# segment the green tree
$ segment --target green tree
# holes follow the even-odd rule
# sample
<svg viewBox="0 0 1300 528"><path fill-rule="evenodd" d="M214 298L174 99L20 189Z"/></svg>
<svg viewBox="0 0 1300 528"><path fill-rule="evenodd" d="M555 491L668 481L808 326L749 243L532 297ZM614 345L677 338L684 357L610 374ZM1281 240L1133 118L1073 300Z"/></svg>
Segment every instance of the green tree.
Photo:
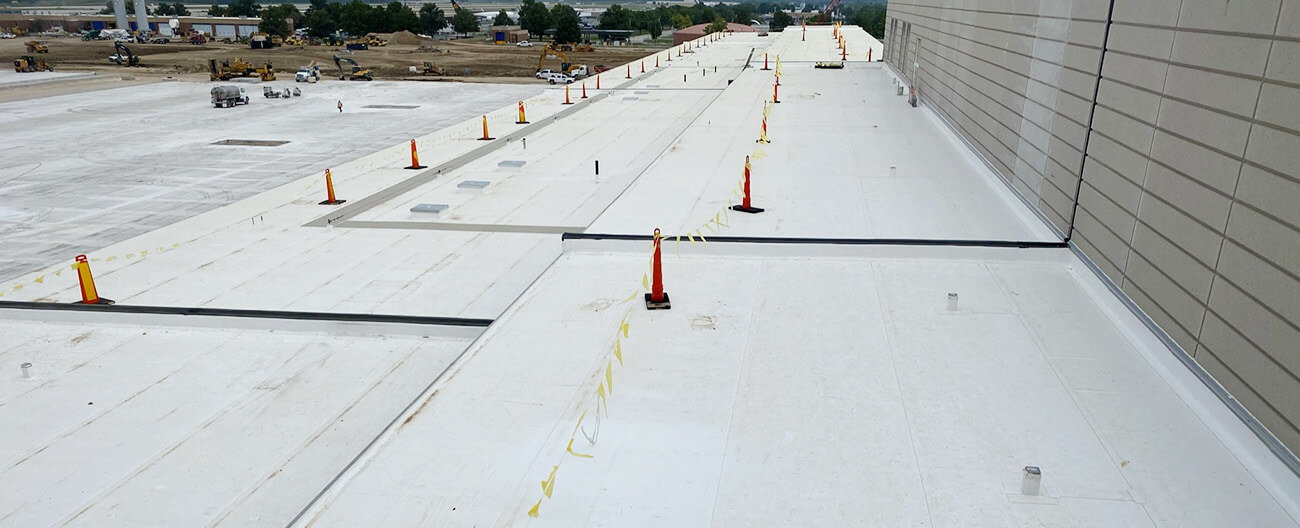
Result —
<svg viewBox="0 0 1300 528"><path fill-rule="evenodd" d="M388 3L385 9L389 32L405 31L418 32L421 26L421 22L418 15L409 7L398 1Z"/></svg>
<svg viewBox="0 0 1300 528"><path fill-rule="evenodd" d="M519 14L520 19L519 22L521 26L529 32L532 37L540 37L544 35L546 31L552 27L552 22L550 12L542 3L534 0L523 0Z"/></svg>
<svg viewBox="0 0 1300 528"><path fill-rule="evenodd" d="M421 8L419 12L419 18L421 31L425 34L431 36L448 26L444 12L436 5L432 3L426 3Z"/></svg>
<svg viewBox="0 0 1300 528"><path fill-rule="evenodd" d="M324 37L332 34L339 29L339 24L342 8L341 4L327 0L312 0L305 14L303 24L308 27L308 34L315 37Z"/></svg>
<svg viewBox="0 0 1300 528"><path fill-rule="evenodd" d="M452 26L454 31L461 34L466 35L470 33L479 31L479 24L477 16L466 9L461 9L456 11L452 19Z"/></svg>
<svg viewBox="0 0 1300 528"><path fill-rule="evenodd" d="M756 13L754 5L749 3L740 3L732 6L732 16L729 21L746 25L750 25L756 17Z"/></svg>
<svg viewBox="0 0 1300 528"><path fill-rule="evenodd" d="M208 16L217 17L229 16L227 9L220 6L216 4L212 4L208 9ZM127 5L129 9L131 5L129 1Z"/></svg>
<svg viewBox="0 0 1300 528"><path fill-rule="evenodd" d="M493 22L493 26L510 26L515 25L515 21L511 19L507 12L502 8L496 16Z"/></svg>
<svg viewBox="0 0 1300 528"><path fill-rule="evenodd" d="M692 19L682 13L678 13L671 16L671 25L676 29L682 29L692 25Z"/></svg>
<svg viewBox="0 0 1300 528"><path fill-rule="evenodd" d="M225 12L225 16L246 17L257 17L262 10L262 6L256 3L255 0L232 0Z"/></svg>
<svg viewBox="0 0 1300 528"><path fill-rule="evenodd" d="M613 4L599 17L599 28L609 30L626 30L632 28L632 17L630 11L617 4Z"/></svg>
<svg viewBox="0 0 1300 528"><path fill-rule="evenodd" d="M727 30L727 21L719 16L706 28L705 33L711 33L725 31Z"/></svg>
<svg viewBox="0 0 1300 528"><path fill-rule="evenodd" d="M569 6L561 4L556 4L551 10L551 18L556 29L555 38L556 43L575 43L580 41L582 36L579 17L575 10Z"/></svg>
<svg viewBox="0 0 1300 528"><path fill-rule="evenodd" d="M260 31L273 35L284 36L288 36L290 32L288 20L292 20L295 25L301 23L303 19L303 15L294 4L284 3L277 6L273 6L263 9L261 16L262 21L259 26Z"/></svg>
<svg viewBox="0 0 1300 528"><path fill-rule="evenodd" d="M162 16L169 16L173 15L172 6L166 3L160 3L152 10L152 14Z"/></svg>
<svg viewBox="0 0 1300 528"><path fill-rule="evenodd" d="M652 39L656 39L663 34L661 25L657 17L648 21L647 21L643 27Z"/></svg>
<svg viewBox="0 0 1300 528"><path fill-rule="evenodd" d="M176 2L173 6L172 11L174 16L189 16L191 13L182 2Z"/></svg>
<svg viewBox="0 0 1300 528"><path fill-rule="evenodd" d="M363 35L369 32L371 23L371 7L360 0L354 0L343 5L340 11L338 19L338 29L350 35L355 36Z"/></svg>
<svg viewBox="0 0 1300 528"><path fill-rule="evenodd" d="M792 25L794 19L789 14L781 10L779 10L774 13L770 26L771 31L783 31L785 27Z"/></svg>

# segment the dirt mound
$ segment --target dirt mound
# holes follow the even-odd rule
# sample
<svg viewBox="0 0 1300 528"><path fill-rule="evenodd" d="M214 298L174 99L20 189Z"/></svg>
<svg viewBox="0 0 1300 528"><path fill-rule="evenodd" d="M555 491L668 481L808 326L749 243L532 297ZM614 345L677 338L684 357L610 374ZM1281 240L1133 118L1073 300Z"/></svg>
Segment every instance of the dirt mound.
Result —
<svg viewBox="0 0 1300 528"><path fill-rule="evenodd" d="M403 30L395 33L389 38L390 44L407 45L420 45L423 43L424 39L408 31Z"/></svg>

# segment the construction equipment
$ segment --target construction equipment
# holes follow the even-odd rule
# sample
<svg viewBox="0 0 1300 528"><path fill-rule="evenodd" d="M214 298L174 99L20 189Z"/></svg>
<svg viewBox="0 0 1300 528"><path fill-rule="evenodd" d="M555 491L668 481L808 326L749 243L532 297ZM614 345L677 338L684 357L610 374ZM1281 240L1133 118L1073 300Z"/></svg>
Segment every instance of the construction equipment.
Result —
<svg viewBox="0 0 1300 528"><path fill-rule="evenodd" d="M49 48L45 43L40 41L33 40L25 42L26 49L28 53L49 53Z"/></svg>
<svg viewBox="0 0 1300 528"><path fill-rule="evenodd" d="M276 79L273 67L269 62L259 68L236 57L233 61L223 61L219 65L215 59L210 59L210 80L215 81L219 80L223 81L238 77L256 77L263 81L272 81Z"/></svg>
<svg viewBox="0 0 1300 528"><path fill-rule="evenodd" d="M30 55L26 55L20 57L14 61L14 68L16 72L54 71L53 67L48 61Z"/></svg>
<svg viewBox="0 0 1300 528"><path fill-rule="evenodd" d="M109 60L119 65L124 65L132 67L136 66L140 66L140 62L139 57L132 52L124 43L115 41L114 44L115 54L109 57Z"/></svg>
<svg viewBox="0 0 1300 528"><path fill-rule="evenodd" d="M543 47L540 54L537 66L536 71L540 72L547 58L553 56L561 61L561 67L560 71L578 78L585 77L588 73L586 65L573 64L570 58L561 49L562 45L557 45L552 42Z"/></svg>
<svg viewBox="0 0 1300 528"><path fill-rule="evenodd" d="M320 67L315 65L313 60L313 65L303 66L295 73L295 82L302 82L315 83L321 79L319 68Z"/></svg>
<svg viewBox="0 0 1300 528"><path fill-rule="evenodd" d="M268 86L263 86L263 95L267 98L283 98L287 99L294 95L293 91L297 90L297 95L300 95L300 90L285 88L282 90Z"/></svg>
<svg viewBox="0 0 1300 528"><path fill-rule="evenodd" d="M193 45L204 45L208 40L205 34L200 32L196 32L189 37L189 43Z"/></svg>
<svg viewBox="0 0 1300 528"><path fill-rule="evenodd" d="M814 66L814 68L819 69L842 69L846 66L844 62L832 62L818 61Z"/></svg>
<svg viewBox="0 0 1300 528"><path fill-rule="evenodd" d="M356 61L348 57L342 57L334 54L333 59L339 70L339 80L352 80L371 81L373 78L370 69L360 67ZM351 66L350 71L346 71L343 66L344 62Z"/></svg>
<svg viewBox="0 0 1300 528"><path fill-rule="evenodd" d="M419 72L423 75L430 76L428 75L442 76L446 74L443 69L435 65L429 61L424 61L422 67Z"/></svg>
<svg viewBox="0 0 1300 528"><path fill-rule="evenodd" d="M840 6L841 0L830 0L825 7L821 13L827 18L825 19L830 20L835 10Z"/></svg>
<svg viewBox="0 0 1300 528"><path fill-rule="evenodd" d="M268 49L273 47L273 43L268 34L259 32L251 35L248 40L251 49Z"/></svg>
<svg viewBox="0 0 1300 528"><path fill-rule="evenodd" d="M223 107L230 108L238 104L249 104L249 99L242 87L229 85L217 86L211 89L211 102L215 107L219 108Z"/></svg>
<svg viewBox="0 0 1300 528"><path fill-rule="evenodd" d="M287 46L303 46L307 44L307 41L302 38L302 37L294 35L294 36L285 37L283 40L283 44Z"/></svg>
<svg viewBox="0 0 1300 528"><path fill-rule="evenodd" d="M97 40L99 38L100 32L99 30L92 30L85 33L81 37L83 41Z"/></svg>

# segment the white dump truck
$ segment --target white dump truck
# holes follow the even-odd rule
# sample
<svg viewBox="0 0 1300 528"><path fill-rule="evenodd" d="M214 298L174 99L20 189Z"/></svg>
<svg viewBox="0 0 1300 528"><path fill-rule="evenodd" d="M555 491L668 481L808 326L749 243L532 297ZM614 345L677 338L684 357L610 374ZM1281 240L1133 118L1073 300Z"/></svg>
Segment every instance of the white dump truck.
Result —
<svg viewBox="0 0 1300 528"><path fill-rule="evenodd" d="M218 108L224 107L229 108L239 104L249 104L249 99L242 87L230 85L224 85L211 88L211 101L214 106Z"/></svg>

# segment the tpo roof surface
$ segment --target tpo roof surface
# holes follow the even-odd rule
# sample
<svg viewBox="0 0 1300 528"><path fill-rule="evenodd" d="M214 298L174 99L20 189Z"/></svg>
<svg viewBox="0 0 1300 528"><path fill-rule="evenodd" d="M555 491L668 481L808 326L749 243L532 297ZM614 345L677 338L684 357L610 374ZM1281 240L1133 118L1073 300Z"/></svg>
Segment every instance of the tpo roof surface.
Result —
<svg viewBox="0 0 1300 528"><path fill-rule="evenodd" d="M406 142L331 167L341 205L325 206L323 178L312 175L90 253L101 295L132 305L496 319L484 333L407 325L309 323L274 318L255 324L198 315L149 317L119 312L0 312L11 332L0 336L0 359L9 377L31 357L36 377L0 379L0 423L17 423L0 476L0 525L599 526L991 526L1295 526L1297 483L1072 253L926 110L907 106L878 62L882 47L858 28L845 28L849 62L844 70L814 70L812 62L839 58L827 27L765 35L740 34L654 56L602 75L602 89L555 88L525 100L530 124L518 124L515 106L464 109L487 117L493 141L479 141L481 122L474 117L417 138L424 170L410 170ZM72 302L79 294L66 262L51 261L6 288L4 300ZM648 285L649 238L654 227L663 230L664 274L673 309L648 312L639 297ZM745 157L749 155L757 216L733 212ZM763 53L781 57L780 104L768 105L775 71L761 69ZM1023 467L1042 467L1042 494L1021 493ZM421 203L448 205L437 215L409 211ZM770 144L756 143L766 106ZM898 245L892 238L927 239L934 245ZM805 237L776 243L735 237Z"/></svg>

